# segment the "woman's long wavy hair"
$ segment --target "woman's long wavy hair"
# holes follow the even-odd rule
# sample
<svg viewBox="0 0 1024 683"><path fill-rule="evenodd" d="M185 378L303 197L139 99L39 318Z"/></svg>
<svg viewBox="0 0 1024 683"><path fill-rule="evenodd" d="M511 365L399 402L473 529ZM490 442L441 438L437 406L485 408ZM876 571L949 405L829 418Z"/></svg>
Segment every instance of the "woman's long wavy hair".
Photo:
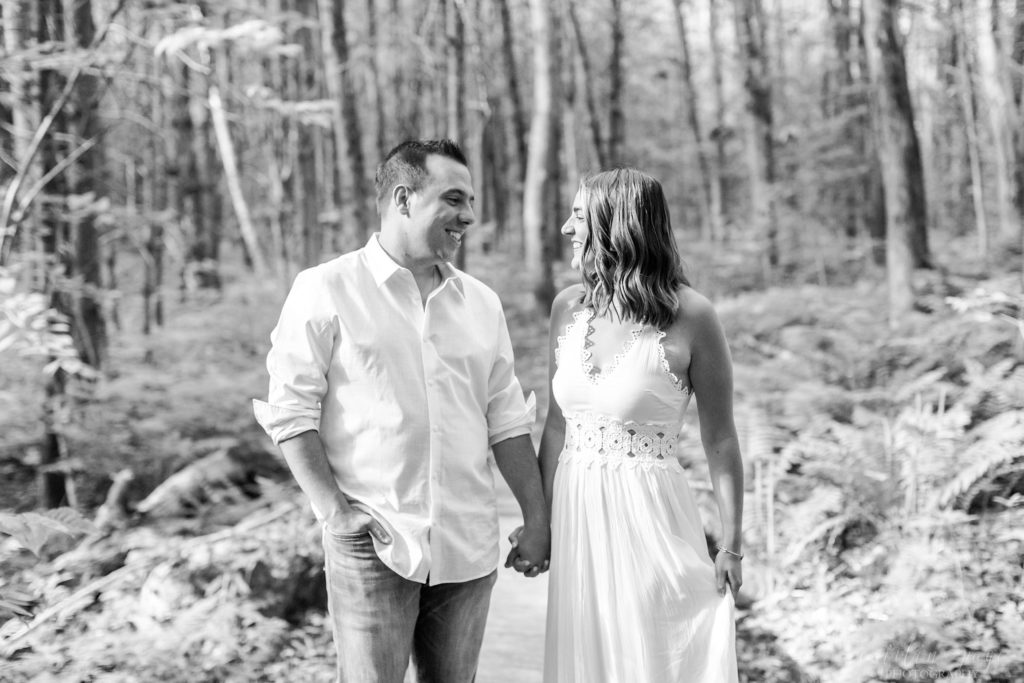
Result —
<svg viewBox="0 0 1024 683"><path fill-rule="evenodd" d="M589 237L583 248L583 294L580 302L600 316L611 312L624 318L661 329L667 329L676 320L679 286L690 284L683 272L671 225L668 206L661 185L655 178L634 168L620 168L584 177L580 185Z"/></svg>

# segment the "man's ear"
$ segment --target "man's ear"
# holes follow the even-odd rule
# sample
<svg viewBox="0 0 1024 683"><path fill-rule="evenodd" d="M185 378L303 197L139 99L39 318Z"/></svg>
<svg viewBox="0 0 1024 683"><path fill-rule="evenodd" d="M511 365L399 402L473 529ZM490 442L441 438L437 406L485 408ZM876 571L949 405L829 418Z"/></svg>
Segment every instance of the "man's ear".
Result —
<svg viewBox="0 0 1024 683"><path fill-rule="evenodd" d="M401 215L409 216L409 206L411 195L412 194L408 187L404 185L396 185L393 190L392 200Z"/></svg>

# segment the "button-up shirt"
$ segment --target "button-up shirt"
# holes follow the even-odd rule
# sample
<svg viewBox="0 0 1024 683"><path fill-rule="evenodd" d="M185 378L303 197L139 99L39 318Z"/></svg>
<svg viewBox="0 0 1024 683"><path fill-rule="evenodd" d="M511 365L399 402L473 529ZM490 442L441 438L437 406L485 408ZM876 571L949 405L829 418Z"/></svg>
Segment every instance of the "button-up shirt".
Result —
<svg viewBox="0 0 1024 683"><path fill-rule="evenodd" d="M298 274L271 337L272 345L267 361L270 378L268 402L254 401L255 417L276 443L310 430L318 431L338 487L354 506L372 514L393 537L390 545L373 540L380 559L402 577L432 584L470 580L490 573L497 565L499 528L489 445L529 432L534 419L533 396L527 402L514 372L513 352L499 297L483 283L445 263L439 267L443 278L424 303L411 271L398 265L381 247L375 234L365 247Z"/></svg>

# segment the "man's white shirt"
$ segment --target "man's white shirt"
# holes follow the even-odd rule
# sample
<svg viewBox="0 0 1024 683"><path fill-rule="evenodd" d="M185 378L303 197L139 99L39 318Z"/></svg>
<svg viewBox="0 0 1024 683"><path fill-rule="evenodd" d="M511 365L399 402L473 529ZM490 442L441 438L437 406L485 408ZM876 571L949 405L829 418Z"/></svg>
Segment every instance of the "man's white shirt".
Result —
<svg viewBox="0 0 1024 683"><path fill-rule="evenodd" d="M365 247L299 273L284 304L267 359L270 381L268 401L253 401L256 418L276 444L310 430L318 431L338 485L349 501L373 515L393 536L391 545L373 539L378 556L396 573L412 580L434 584L470 580L489 574L497 565L499 529L489 445L530 432L536 412L532 394L528 402L515 375L512 347L500 300L486 285L445 263L439 267L443 280L424 304L411 272L393 261L373 235Z"/></svg>

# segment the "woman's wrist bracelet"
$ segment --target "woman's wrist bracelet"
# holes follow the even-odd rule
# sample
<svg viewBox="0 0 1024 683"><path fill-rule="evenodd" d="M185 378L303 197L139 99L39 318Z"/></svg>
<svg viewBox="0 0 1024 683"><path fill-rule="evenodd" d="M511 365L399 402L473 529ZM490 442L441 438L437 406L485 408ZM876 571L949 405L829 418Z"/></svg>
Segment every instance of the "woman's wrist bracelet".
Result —
<svg viewBox="0 0 1024 683"><path fill-rule="evenodd" d="M720 545L717 545L716 547L718 551L726 553L735 557L741 560L745 557L743 554L731 550Z"/></svg>

